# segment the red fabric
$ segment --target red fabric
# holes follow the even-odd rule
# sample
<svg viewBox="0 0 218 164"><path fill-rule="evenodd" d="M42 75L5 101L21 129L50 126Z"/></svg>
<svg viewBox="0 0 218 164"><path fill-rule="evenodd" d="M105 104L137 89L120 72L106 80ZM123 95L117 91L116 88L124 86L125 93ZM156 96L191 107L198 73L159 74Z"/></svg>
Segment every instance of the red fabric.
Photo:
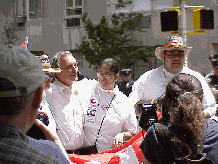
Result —
<svg viewBox="0 0 218 164"><path fill-rule="evenodd" d="M27 51L28 47L28 37L26 37L25 42L20 46L26 49Z"/></svg>
<svg viewBox="0 0 218 164"><path fill-rule="evenodd" d="M132 138L120 148L118 149L113 149L100 153L88 155L82 155L72 154L68 154L69 157L71 161L72 162L80 164L84 164L86 162L93 160L101 162L103 164L119 164L120 159L118 155L116 154L120 153L125 152L127 147L130 145L133 147L137 157L140 163L144 158L143 154L141 151L139 147L141 143L143 140L143 135L147 134L146 133L146 132L141 130Z"/></svg>

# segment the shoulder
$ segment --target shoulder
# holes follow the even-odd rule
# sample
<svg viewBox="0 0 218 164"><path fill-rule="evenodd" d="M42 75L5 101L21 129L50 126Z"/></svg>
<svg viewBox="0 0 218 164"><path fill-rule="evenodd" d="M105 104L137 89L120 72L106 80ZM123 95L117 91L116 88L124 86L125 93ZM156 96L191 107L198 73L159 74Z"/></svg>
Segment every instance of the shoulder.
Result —
<svg viewBox="0 0 218 164"><path fill-rule="evenodd" d="M202 85L202 81L204 85L206 81L206 80L204 76L200 73L191 69L186 67L183 71L183 73L189 74L196 77L201 83Z"/></svg>
<svg viewBox="0 0 218 164"><path fill-rule="evenodd" d="M139 77L139 78L134 84L140 83L144 83L146 80L150 79L154 79L155 77L159 77L159 76L161 72L162 67L162 66L155 69L150 70L146 72L142 75Z"/></svg>
<svg viewBox="0 0 218 164"><path fill-rule="evenodd" d="M187 67L186 66L183 70L183 73L189 74L194 76L199 79L204 79L204 76L200 73L191 69Z"/></svg>
<svg viewBox="0 0 218 164"><path fill-rule="evenodd" d="M27 143L17 139L8 138L4 140L6 144L7 143L14 144L10 146L10 149L8 146L3 148L1 151L5 151L0 153L6 154L3 156L7 157L11 157L13 154L13 159L7 159L1 158L2 163L4 160L8 162L8 163L20 161L22 163L60 163L62 162L56 160L52 157L51 157L50 153L44 153L37 149L33 147L28 145ZM16 152L16 155L14 155L14 152ZM2 143L0 143L1 145L2 147ZM6 153L7 151L7 155Z"/></svg>
<svg viewBox="0 0 218 164"><path fill-rule="evenodd" d="M59 146L53 142L52 142L48 140L37 140L33 138L30 138L29 136L29 145L34 148L45 154L50 154L53 158L61 161L62 162L69 163L62 152L59 148Z"/></svg>

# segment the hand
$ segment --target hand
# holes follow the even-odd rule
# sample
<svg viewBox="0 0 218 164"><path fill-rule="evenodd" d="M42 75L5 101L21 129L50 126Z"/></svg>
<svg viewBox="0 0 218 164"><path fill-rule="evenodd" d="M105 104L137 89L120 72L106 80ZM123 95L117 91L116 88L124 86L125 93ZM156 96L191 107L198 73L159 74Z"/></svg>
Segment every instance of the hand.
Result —
<svg viewBox="0 0 218 164"><path fill-rule="evenodd" d="M52 83L52 79L51 78L46 76L46 77L43 84L44 87L42 88L45 90L50 88L50 84Z"/></svg>
<svg viewBox="0 0 218 164"><path fill-rule="evenodd" d="M51 132L47 127L47 126L43 124L40 120L36 119L35 122L36 126L37 126L42 130L45 135L45 138L48 140L55 142L57 139L55 135L51 133Z"/></svg>
<svg viewBox="0 0 218 164"><path fill-rule="evenodd" d="M213 93L214 94L216 99L218 99L218 90L217 90L214 88L211 89Z"/></svg>
<svg viewBox="0 0 218 164"><path fill-rule="evenodd" d="M122 146L123 145L123 141L124 133L118 133L115 137L113 141L113 145L112 148L114 149L115 148L116 149Z"/></svg>

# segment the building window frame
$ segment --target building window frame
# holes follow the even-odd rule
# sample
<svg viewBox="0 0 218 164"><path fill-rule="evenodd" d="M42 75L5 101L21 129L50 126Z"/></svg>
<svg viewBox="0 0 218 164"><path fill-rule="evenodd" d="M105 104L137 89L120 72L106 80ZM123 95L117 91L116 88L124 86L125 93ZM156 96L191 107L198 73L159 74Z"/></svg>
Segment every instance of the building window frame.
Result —
<svg viewBox="0 0 218 164"><path fill-rule="evenodd" d="M211 43L212 45L213 54L218 54L218 43Z"/></svg>
<svg viewBox="0 0 218 164"><path fill-rule="evenodd" d="M84 13L83 9L84 11L83 2L84 4L83 0L65 0L65 14L64 18L65 20L65 24L66 28L74 28L81 27L81 18L83 13Z"/></svg>
<svg viewBox="0 0 218 164"><path fill-rule="evenodd" d="M42 0L29 0L29 5L28 3L29 11L28 9L29 13L28 12L29 19L35 19L42 18Z"/></svg>

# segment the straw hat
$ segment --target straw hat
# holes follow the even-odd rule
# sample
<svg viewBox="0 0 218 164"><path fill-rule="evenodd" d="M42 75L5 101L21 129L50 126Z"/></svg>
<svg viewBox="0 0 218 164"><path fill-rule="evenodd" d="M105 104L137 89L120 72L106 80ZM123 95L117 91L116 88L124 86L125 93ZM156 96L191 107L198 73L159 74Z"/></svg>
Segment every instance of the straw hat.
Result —
<svg viewBox="0 0 218 164"><path fill-rule="evenodd" d="M52 68L50 63L49 58L47 55L43 55L39 56L35 56L41 61L42 64L43 70L43 72L48 73L60 73L62 70L59 68Z"/></svg>
<svg viewBox="0 0 218 164"><path fill-rule="evenodd" d="M162 60L163 54L164 51L167 50L184 50L185 54L185 58L190 52L192 47L184 47L183 44L184 46L183 39L181 37L177 36L170 36L172 37L167 37L164 41L164 46L162 47L157 47L155 50L155 55L158 59Z"/></svg>

